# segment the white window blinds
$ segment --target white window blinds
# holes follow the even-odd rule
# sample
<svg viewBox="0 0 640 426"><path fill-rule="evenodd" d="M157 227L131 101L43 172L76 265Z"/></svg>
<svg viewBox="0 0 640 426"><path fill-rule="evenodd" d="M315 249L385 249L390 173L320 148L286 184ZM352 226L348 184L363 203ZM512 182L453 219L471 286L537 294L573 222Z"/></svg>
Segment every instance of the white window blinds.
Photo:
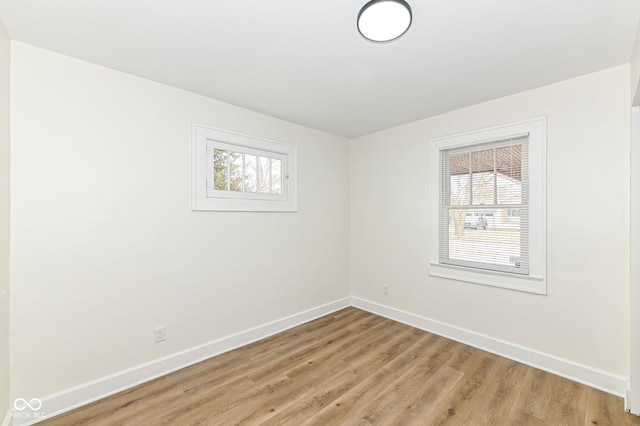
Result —
<svg viewBox="0 0 640 426"><path fill-rule="evenodd" d="M441 263L497 271L521 274L529 274L529 248L528 163L528 135L508 139L448 149L440 150L440 242L439 259Z"/></svg>

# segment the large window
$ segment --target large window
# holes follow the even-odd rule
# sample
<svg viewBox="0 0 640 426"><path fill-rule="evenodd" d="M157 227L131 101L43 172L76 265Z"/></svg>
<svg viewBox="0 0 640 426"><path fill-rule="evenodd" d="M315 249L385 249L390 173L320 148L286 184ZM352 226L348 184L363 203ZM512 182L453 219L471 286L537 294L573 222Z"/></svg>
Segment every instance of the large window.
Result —
<svg viewBox="0 0 640 426"><path fill-rule="evenodd" d="M432 187L432 230L435 241L431 248L431 275L539 293L546 293L545 272L544 200L545 182L544 162L545 142L545 119L539 119L481 131L433 140L430 146Z"/></svg>
<svg viewBox="0 0 640 426"><path fill-rule="evenodd" d="M297 210L296 197L296 178L295 174L296 154L296 146L201 126L194 126L194 210L268 211L293 211Z"/></svg>
<svg viewBox="0 0 640 426"><path fill-rule="evenodd" d="M526 169L528 146L528 135L520 137L459 148L441 150L440 179L440 245L439 259L441 263L522 274L528 274L528 174ZM514 222L512 214L514 208L520 211L519 220Z"/></svg>

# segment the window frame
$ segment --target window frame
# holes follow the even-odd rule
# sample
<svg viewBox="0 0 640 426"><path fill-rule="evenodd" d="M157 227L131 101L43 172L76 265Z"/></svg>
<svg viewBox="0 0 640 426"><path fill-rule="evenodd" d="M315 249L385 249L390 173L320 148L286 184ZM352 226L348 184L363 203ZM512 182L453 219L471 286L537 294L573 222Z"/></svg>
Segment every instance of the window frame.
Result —
<svg viewBox="0 0 640 426"><path fill-rule="evenodd" d="M440 169L440 190L445 195L439 197L440 207L440 220L444 218L444 209L448 210L446 223L440 223L440 229L439 238L442 238L440 245L439 262L443 264L512 273L516 273L520 275L528 275L528 238L521 238L520 249L521 256L525 259L524 267L489 262L478 259L474 260L449 257L451 248L448 232L450 228L450 216L452 211L463 209L472 211L472 213L467 213L466 216L493 216L500 210L507 210L512 204L498 202L499 193L497 185L498 175L496 167L496 150L520 145L522 175L520 196L521 200L517 205L528 211L528 179L527 164L529 134L527 133L502 140L496 140L491 142L466 145L460 148L444 148L439 151L440 159L440 166L445 166L445 170ZM447 159L462 156L470 159L477 153L487 152L492 151L493 172L491 172L491 202L487 203L486 197L478 203L474 198L476 183L473 173L457 176L469 179L469 200L467 205L459 205L443 202L453 195L452 175L448 172L444 173L448 164ZM477 174L486 175L479 180L485 180L487 172ZM447 252L447 257L443 257L443 252ZM524 225L528 225L528 216ZM478 213L484 209L485 213ZM529 227L525 226L525 233Z"/></svg>
<svg viewBox="0 0 640 426"><path fill-rule="evenodd" d="M193 124L192 191L192 210L215 211L291 212L297 211L297 145L284 143L221 129L207 127L199 124ZM273 159L278 159L282 161L281 194L273 194L217 190L213 190L213 164L212 151L215 147L243 154L267 157Z"/></svg>
<svg viewBox="0 0 640 426"><path fill-rule="evenodd" d="M429 275L442 278L539 294L547 294L546 264L546 116L533 119L434 139L429 142L429 166L431 210L429 256ZM442 263L439 258L440 248L440 159L441 151L457 148L471 147L482 144L521 136L529 134L528 149L529 192L529 273L525 275Z"/></svg>

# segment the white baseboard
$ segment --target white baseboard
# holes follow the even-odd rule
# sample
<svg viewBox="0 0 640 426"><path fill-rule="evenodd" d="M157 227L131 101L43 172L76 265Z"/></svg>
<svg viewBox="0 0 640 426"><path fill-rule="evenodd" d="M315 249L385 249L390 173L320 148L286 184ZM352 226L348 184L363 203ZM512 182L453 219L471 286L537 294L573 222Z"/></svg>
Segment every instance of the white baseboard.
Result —
<svg viewBox="0 0 640 426"><path fill-rule="evenodd" d="M625 397L627 389L627 378L616 375L525 347L497 339L478 333L387 306L352 296L352 306L448 338L522 363L621 397Z"/></svg>
<svg viewBox="0 0 640 426"><path fill-rule="evenodd" d="M26 417L14 416L12 426L22 426L31 425L45 419L79 407L140 384L197 363L223 353L262 339L350 306L350 298L344 298L241 332L208 343L176 354L125 370L111 375L49 396L42 399L42 410L47 412L44 417L36 419Z"/></svg>
<svg viewBox="0 0 640 426"><path fill-rule="evenodd" d="M626 393L624 404L625 411L629 412L629 413L640 417L640 406L635 406L632 401L635 401L633 392L630 388Z"/></svg>

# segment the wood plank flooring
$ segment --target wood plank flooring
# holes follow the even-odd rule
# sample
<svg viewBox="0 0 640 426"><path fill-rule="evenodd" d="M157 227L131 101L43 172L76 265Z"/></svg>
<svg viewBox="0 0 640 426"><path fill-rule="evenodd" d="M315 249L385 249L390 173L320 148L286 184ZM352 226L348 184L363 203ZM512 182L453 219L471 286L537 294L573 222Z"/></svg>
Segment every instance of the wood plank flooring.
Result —
<svg viewBox="0 0 640 426"><path fill-rule="evenodd" d="M624 412L622 399L531 367L353 308L343 310L120 393L46 421L42 425L349 425L604 425L618 426L640 424L640 418Z"/></svg>

